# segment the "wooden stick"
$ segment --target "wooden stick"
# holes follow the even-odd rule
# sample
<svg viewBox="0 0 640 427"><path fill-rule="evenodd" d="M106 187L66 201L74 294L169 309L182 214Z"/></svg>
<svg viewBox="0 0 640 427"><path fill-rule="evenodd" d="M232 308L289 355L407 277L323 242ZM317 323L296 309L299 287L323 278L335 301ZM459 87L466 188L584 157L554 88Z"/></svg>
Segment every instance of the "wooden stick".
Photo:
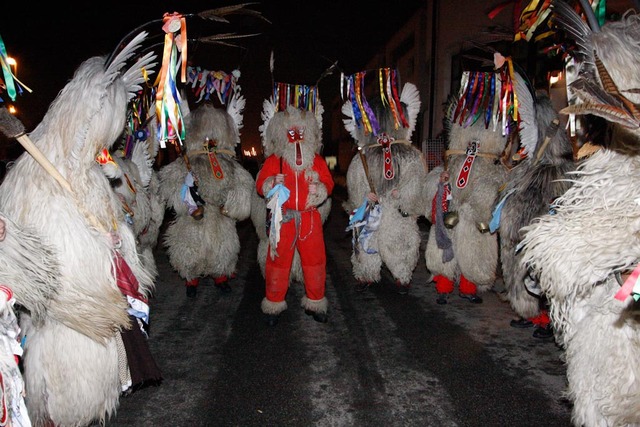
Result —
<svg viewBox="0 0 640 427"><path fill-rule="evenodd" d="M361 162L362 162L366 178L370 188L370 191L375 194L376 193L374 185L369 172L368 165L366 158L363 152L363 148L362 147L358 147L358 152L360 156Z"/></svg>
<svg viewBox="0 0 640 427"><path fill-rule="evenodd" d="M94 227L103 232L107 232L106 228L101 224L93 214L87 211L80 205L74 192L68 181L60 173L47 157L44 155L26 134L22 122L14 116L5 108L0 108L0 131L6 136L10 138L15 138L36 161L66 190L73 196L79 209L86 217Z"/></svg>
<svg viewBox="0 0 640 427"><path fill-rule="evenodd" d="M64 188L73 194L73 192L69 183L60 173L50 161L35 145L25 133L23 124L5 108L0 108L0 131L10 138L15 138L36 161Z"/></svg>

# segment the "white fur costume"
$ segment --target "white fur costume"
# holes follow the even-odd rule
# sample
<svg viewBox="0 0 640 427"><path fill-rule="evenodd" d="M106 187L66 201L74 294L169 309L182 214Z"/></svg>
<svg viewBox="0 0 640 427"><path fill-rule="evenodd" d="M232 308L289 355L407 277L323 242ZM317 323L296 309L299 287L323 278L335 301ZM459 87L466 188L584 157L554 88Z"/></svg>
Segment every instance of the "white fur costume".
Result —
<svg viewBox="0 0 640 427"><path fill-rule="evenodd" d="M105 172L110 179L113 187L121 201L124 214L136 237L137 249L143 263L154 279L157 277L157 268L153 252L156 245L160 227L164 217L164 202L159 194L159 187L157 174L153 167L153 158L148 149L149 146L146 141L137 141L134 146L131 158L127 158L121 150L112 155L116 167L104 166ZM154 144L151 140L149 144Z"/></svg>
<svg viewBox="0 0 640 427"><path fill-rule="evenodd" d="M567 191L571 184L566 174L574 168L572 145L566 132L559 123L558 117L546 94L538 94L536 101L532 98L528 88L518 79L516 83L521 118L519 135L526 157L510 171L506 187L500 193L500 199L506 197L502 204L498 233L500 241L500 258L507 297L514 311L521 317L525 319L535 318L541 314L541 298L535 295L535 291L528 291L525 283L528 273L526 267L520 263L522 255L517 249L522 237L521 228L529 224L533 218L548 214L552 202Z"/></svg>
<svg viewBox="0 0 640 427"><path fill-rule="evenodd" d="M16 223L34 230L46 244L53 248L60 271L56 279L57 294L49 303L50 310L42 319L21 317L21 325L26 336L24 364L29 414L36 425L81 426L97 420L103 422L116 410L122 389L119 374L118 343L121 329L132 327L127 310L127 300L119 290L114 273L114 257L117 250L127 262L139 282L139 291L146 296L153 287L153 280L139 260L133 232L125 223L118 200L95 158L102 149L109 149L124 129L128 101L143 80L142 67L147 67L153 56L147 55L129 69L122 69L146 34L142 33L129 44L108 65L104 57L94 57L81 64L73 78L58 95L41 122L30 136L34 143L54 165L71 186L72 194L63 188L27 153L20 156L8 173L0 189L0 206ZM119 248L114 247L114 236L119 242Z"/></svg>
<svg viewBox="0 0 640 427"><path fill-rule="evenodd" d="M640 101L640 95L632 91L640 87L640 16L631 14L618 22L609 22L598 32L592 32L572 9L559 1L553 6L559 18L576 30L571 32L577 39L577 53L587 57L581 64L582 79L578 95L587 107L585 112L602 116L610 120L612 135L609 144L579 165L572 188L560 199L555 215L544 216L525 229L523 262L532 268L551 303L551 316L556 332L556 339L565 349L568 383L568 396L573 402L572 421L577 426L594 427L640 425L640 367L636 362L640 353L640 324L638 320L638 305L631 296L619 300L614 297L621 289L614 273L633 270L640 260L640 158L637 151L640 146L639 118L636 114L609 115L613 111L621 111L620 106L599 111L591 108L602 102L590 96L600 88L615 93L604 77L590 73L588 68L593 67L595 51L621 95L637 105Z"/></svg>
<svg viewBox="0 0 640 427"><path fill-rule="evenodd" d="M376 193L381 211L379 228L372 233L367 251L356 243L351 258L354 277L360 282L367 284L380 281L383 264L388 268L398 285L409 286L419 255L420 237L417 218L423 214L425 202L423 187L427 173L426 163L421 151L411 144L411 136L415 128L417 116L420 109L420 95L415 85L407 82L402 89L400 101L407 117L408 127L395 126L391 112L371 96L370 103L380 126L379 135L385 134L393 139L390 149L394 172L394 178L385 179L383 168L383 148L374 134L365 132L364 126L357 126L351 101L345 102L341 110L347 118L343 120L346 129L352 136L363 153L370 178L375 190L370 188L361 157L357 153L353 158L346 173L348 199L344 203L344 208L350 213L363 204L370 192Z"/></svg>
<svg viewBox="0 0 640 427"><path fill-rule="evenodd" d="M448 104L445 122L445 128L447 132L448 160L447 169L450 174L451 197L448 212L457 212L458 222L453 228L444 230L451 243L452 259L443 261L443 250L438 244L436 234L436 223L431 226L425 254L427 269L437 277L441 275L454 282L459 281L462 275L481 292L489 289L496 279L498 258L498 246L497 237L488 232L488 227L499 188L505 183L507 171L499 160L509 138L502 133L500 124L494 129L493 122L486 128L482 117L473 124L465 122L461 124L454 117L457 98ZM424 215L432 222L432 202L437 193L440 176L445 166L438 166L428 173L426 187L427 203ZM465 161L465 153L472 141L479 143L478 153L471 168L464 188L458 188L456 181Z"/></svg>
<svg viewBox="0 0 640 427"><path fill-rule="evenodd" d="M2 412L2 417L7 419L7 425L25 426L30 425L29 415L24 403L23 393L25 392L22 374L14 356L22 356L23 353L19 343L21 337L18 322L19 308L14 305L19 300L23 309L28 310L35 321L41 323L43 318L48 315L47 311L50 300L56 297L56 281L59 274L59 268L53 248L45 246L38 235L22 228L0 212L0 218L5 228L4 237L0 239L0 370L3 382L2 389L3 408L7 413Z"/></svg>
<svg viewBox="0 0 640 427"><path fill-rule="evenodd" d="M236 222L249 218L251 203L251 196L254 191L254 181L250 173L244 169L234 157L236 145L240 143L240 131L245 100L237 93L223 110L206 102L185 116L187 134L184 148L193 174L198 179L198 192L205 202L203 218L198 220L191 216L181 196L181 189L189 171L182 156L159 170L161 192L169 207L174 208L176 216L167 229L164 240L171 265L188 281L207 276L215 278L234 275L241 245L236 231ZM207 150L203 147L209 139L217 144L213 150L224 176L220 179L214 176Z"/></svg>

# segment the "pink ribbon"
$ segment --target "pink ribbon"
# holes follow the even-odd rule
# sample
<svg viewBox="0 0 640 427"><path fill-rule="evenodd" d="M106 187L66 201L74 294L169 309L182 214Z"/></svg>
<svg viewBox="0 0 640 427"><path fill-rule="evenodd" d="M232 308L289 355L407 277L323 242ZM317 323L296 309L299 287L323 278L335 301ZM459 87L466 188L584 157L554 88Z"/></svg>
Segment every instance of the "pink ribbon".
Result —
<svg viewBox="0 0 640 427"><path fill-rule="evenodd" d="M632 273L626 280L620 290L616 293L615 298L620 301L623 301L628 298L632 291L640 275L640 262L636 267Z"/></svg>

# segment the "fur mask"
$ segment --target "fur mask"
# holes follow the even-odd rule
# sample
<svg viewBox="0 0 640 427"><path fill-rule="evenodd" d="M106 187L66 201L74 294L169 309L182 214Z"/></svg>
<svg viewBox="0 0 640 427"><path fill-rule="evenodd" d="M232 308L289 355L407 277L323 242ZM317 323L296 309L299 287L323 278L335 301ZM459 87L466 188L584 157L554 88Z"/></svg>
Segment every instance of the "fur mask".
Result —
<svg viewBox="0 0 640 427"><path fill-rule="evenodd" d="M243 125L242 121L243 117L242 115L245 104L245 97L238 95L232 98L229 102L226 109L222 108L217 108L209 103L204 103L194 110L187 114L185 119L187 134L185 145L188 151L195 151L202 150L204 144L207 138L215 143L217 148L231 151L235 151L236 145L240 143L240 130Z"/></svg>
<svg viewBox="0 0 640 427"><path fill-rule="evenodd" d="M321 106L319 101L316 106L316 112L302 110L289 105L285 111L275 112L267 122L261 127L265 157L274 154L283 158L295 170L300 171L311 167L315 154L319 152L322 146L321 115ZM269 107L270 102L265 100L265 108ZM268 114L263 111L263 118Z"/></svg>

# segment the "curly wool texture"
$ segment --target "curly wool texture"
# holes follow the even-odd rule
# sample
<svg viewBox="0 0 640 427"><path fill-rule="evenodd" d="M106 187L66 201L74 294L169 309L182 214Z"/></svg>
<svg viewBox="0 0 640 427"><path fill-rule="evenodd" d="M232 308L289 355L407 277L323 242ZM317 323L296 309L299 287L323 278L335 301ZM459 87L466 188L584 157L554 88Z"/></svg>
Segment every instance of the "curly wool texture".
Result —
<svg viewBox="0 0 640 427"><path fill-rule="evenodd" d="M362 282L380 282L383 263L388 268L395 280L404 285L409 284L418 261L420 238L417 217L423 214L425 202L423 186L427 175L426 163L420 150L410 144L409 140L415 125L415 120L420 104L418 90L403 90L403 94L411 93L411 105L407 104L406 98L402 98L402 107L411 125L407 128L400 126L396 129L392 114L377 98L371 101L370 105L380 125L380 131L401 142L395 143L390 146L394 177L390 180L384 178L384 157L382 147L378 145L377 136L365 133L363 128L353 128L352 134L356 139L356 144L363 148L369 174L382 211L380 226L371 236L370 245L378 253L368 253L355 247L351 257L353 277ZM348 198L343 205L349 213L360 206L371 191L361 158L357 153L351 161L346 175ZM351 115L344 122L347 129L354 119ZM351 114L347 102L341 111ZM416 88L408 83L404 86Z"/></svg>
<svg viewBox="0 0 640 427"><path fill-rule="evenodd" d="M265 138L263 142L265 149L265 156L267 152L283 158L294 170L301 171L309 168L312 166L315 153L319 153L322 148L322 131L314 112L301 110L289 105L285 111L276 112L270 120L265 131ZM304 128L304 140L299 143L302 154L302 165L296 165L296 156L295 143L288 143L288 130L295 127Z"/></svg>
<svg viewBox="0 0 640 427"><path fill-rule="evenodd" d="M130 219L132 224L127 223L132 229L136 239L138 253L142 263L154 279L157 277L157 267L153 253L153 249L156 245L160 227L164 217L164 205L158 193L158 181L157 174L153 167L153 161L148 150L148 144L143 141L138 141L135 146L131 158L112 156L118 167L120 174L111 179L111 185L120 199L132 212ZM149 295L151 289L142 289L143 294Z"/></svg>
<svg viewBox="0 0 640 427"><path fill-rule="evenodd" d="M135 237L124 221L119 201L94 158L104 148L109 149L124 129L128 99L139 87L142 75L140 68L149 65L151 57L138 61L130 70L120 71L134 49L130 43L105 70L105 58L95 57L82 63L71 80L52 103L42 121L30 135L33 142L68 181L74 194L65 191L28 153L21 155L8 172L0 189L0 204L7 216L23 227L27 227L52 246L59 268L56 284L57 296L49 302L48 315L41 321L29 326L27 317L21 325L28 336L23 360L29 413L34 425L80 426L105 421L117 409L121 388L118 373L118 356L115 343L119 330L131 327L126 300L119 290L114 273L112 239L105 231L111 231L115 223L121 240L120 252L140 283L141 289L153 289L153 278L141 263L136 250ZM131 44L135 45L141 40L138 35Z"/></svg>
<svg viewBox="0 0 640 427"><path fill-rule="evenodd" d="M451 198L448 211L457 211L459 223L452 229L447 230L453 246L454 258L446 263L442 263L442 250L436 246L435 227L431 227L425 255L427 269L436 275L443 275L455 281L461 273L477 286L479 291L486 291L492 286L496 278L498 263L498 247L497 236L489 233L480 233L477 223L489 224L492 216L492 212L499 188L505 183L507 175L505 168L498 160L507 143L507 137L502 135L499 129L494 132L490 126L487 130L480 120L471 126L465 127L454 123L450 104L448 110L448 116L445 123L446 135L449 149L466 151L469 141L479 141L479 153L494 155L496 159L484 157L475 158L466 186L461 189L456 187L456 181L466 157L463 153L450 156L448 165L451 187ZM428 174L425 186L428 190L426 208L423 214L431 220L431 203L436 193L437 185L442 169L436 168Z"/></svg>
<svg viewBox="0 0 640 427"><path fill-rule="evenodd" d="M60 273L57 256L53 247L47 244L32 230L24 229L0 212L0 216L6 225L6 234L5 239L0 245L0 282L11 288L17 301L30 313L36 323L40 324L48 314L49 302L57 297L56 283Z"/></svg>
<svg viewBox="0 0 640 427"><path fill-rule="evenodd" d="M515 251L522 237L520 229L530 224L534 218L548 214L550 203L565 193L572 183L567 179L567 173L575 169L571 143L566 132L556 127L551 135L547 135L547 129L558 116L546 95L538 94L535 113L538 130L537 139L526 158L510 172L507 185L496 200L496 205L503 195L515 190L505 201L502 210L498 235L500 242L500 257L503 278L508 299L514 311L523 318L530 318L539 315L539 298L529 293L524 284L528 269L520 262L521 254ZM551 138L546 146L544 142L547 136Z"/></svg>
<svg viewBox="0 0 640 427"><path fill-rule="evenodd" d="M637 365L629 362L635 358L640 347L637 312L632 298L622 303L613 297L620 288L612 273L633 268L640 258L640 208L637 203L640 193L637 183L640 178L640 160L636 157L628 157L609 150L600 150L582 164L576 173L574 184L561 199L555 215L541 217L525 229L523 263L532 269L537 276L541 287L551 302L550 315L556 331L556 339L565 348L569 383L569 395L574 402L574 422L578 425L632 425L640 422L640 403L637 398L640 391L640 370Z"/></svg>
<svg viewBox="0 0 640 427"><path fill-rule="evenodd" d="M180 194L188 170L184 158L179 158L160 169L159 175L161 195L167 206L174 209L176 216L169 225L163 239L171 265L186 280L208 276L217 277L235 274L240 248L240 243L236 228L236 222L247 219L250 214L252 194L255 190L255 183L250 173L243 168L235 158L226 153L218 152L216 156L224 175L222 179L217 179L213 174L208 155L202 151L207 138L216 142L216 148L233 151L240 140L237 124L234 120L224 109L216 108L209 104L202 104L186 117L187 140L185 146L193 175L198 178L198 193L205 202L203 219L197 220L190 216L187 207L183 201ZM226 211L226 215L222 215L221 208Z"/></svg>

